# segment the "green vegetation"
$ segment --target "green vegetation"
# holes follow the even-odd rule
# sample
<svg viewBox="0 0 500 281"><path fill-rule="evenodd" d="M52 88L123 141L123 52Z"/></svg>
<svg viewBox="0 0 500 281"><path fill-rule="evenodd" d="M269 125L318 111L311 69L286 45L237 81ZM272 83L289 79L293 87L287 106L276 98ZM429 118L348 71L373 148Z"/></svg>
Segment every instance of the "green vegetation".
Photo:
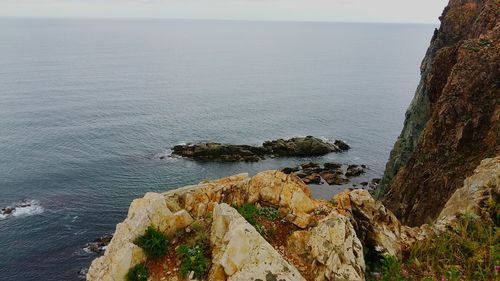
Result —
<svg viewBox="0 0 500 281"><path fill-rule="evenodd" d="M161 232L156 229L153 226L149 226L146 231L145 234L137 238L134 242L137 245L142 248L145 254L149 258L153 258L153 259L161 257L166 255L168 246L168 240L166 236Z"/></svg>
<svg viewBox="0 0 500 281"><path fill-rule="evenodd" d="M129 269L129 270L126 276L126 281L147 281L149 276L149 274L148 270L144 264L139 264L134 267Z"/></svg>
<svg viewBox="0 0 500 281"><path fill-rule="evenodd" d="M194 277L198 279L202 279L205 277L210 266L210 248L207 235L202 235L200 231L200 235L189 243L181 245L177 250L177 254L179 255L181 259L180 272L181 276L186 276L189 272L194 271Z"/></svg>
<svg viewBox="0 0 500 281"><path fill-rule="evenodd" d="M233 205L233 206L240 214L244 218L252 225L253 225L258 232L265 237L268 237L274 234L274 229L269 229L265 227L265 226L258 222L258 217L263 218L270 221L275 221L279 219L279 214L277 208L267 207L258 207L254 205L249 203L244 204L239 206Z"/></svg>
<svg viewBox="0 0 500 281"><path fill-rule="evenodd" d="M278 219L279 217L278 211L276 208L268 207L260 207L262 208L258 208L257 213L260 217L263 217L269 220L274 221Z"/></svg>
<svg viewBox="0 0 500 281"><path fill-rule="evenodd" d="M252 204L248 203L238 206L233 206L240 214L246 220L251 224L254 226L258 223L257 222L256 218L258 214L258 210L256 206Z"/></svg>
<svg viewBox="0 0 500 281"><path fill-rule="evenodd" d="M395 258L390 256L382 256L377 264L369 269L367 280L399 281L414 280L444 280L448 281L469 280L500 280L500 234L498 230L498 220L494 220L498 213L498 205L490 202L485 207L489 212L484 216L479 217L474 215L464 214L457 216L457 222L441 234L434 235L425 240L413 244L406 259L401 263Z"/></svg>
<svg viewBox="0 0 500 281"><path fill-rule="evenodd" d="M328 199L328 203L335 207L337 205L337 201L335 197L332 197L329 201Z"/></svg>

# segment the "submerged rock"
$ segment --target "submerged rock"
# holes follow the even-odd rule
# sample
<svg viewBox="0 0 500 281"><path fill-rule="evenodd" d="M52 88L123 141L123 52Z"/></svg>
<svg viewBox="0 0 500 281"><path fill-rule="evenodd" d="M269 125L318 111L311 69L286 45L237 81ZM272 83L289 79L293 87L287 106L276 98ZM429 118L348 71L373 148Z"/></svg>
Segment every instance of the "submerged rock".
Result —
<svg viewBox="0 0 500 281"><path fill-rule="evenodd" d="M291 174L291 173L300 171L300 168L298 167L286 167L281 170L281 171L286 174Z"/></svg>
<svg viewBox="0 0 500 281"><path fill-rule="evenodd" d="M340 185L345 184L349 182L349 179L343 175L341 171L331 170L328 170L324 171L320 174L323 179L330 185Z"/></svg>
<svg viewBox="0 0 500 281"><path fill-rule="evenodd" d="M1 214L4 215L8 215L12 214L12 212L16 209L13 207L6 207L1 209Z"/></svg>
<svg viewBox="0 0 500 281"><path fill-rule="evenodd" d="M366 166L364 165L358 166L360 165L349 165L345 174L346 177L356 177L366 173Z"/></svg>
<svg viewBox="0 0 500 281"><path fill-rule="evenodd" d="M301 178L304 183L309 184L320 184L323 180L330 185L342 185L350 182L350 177L356 177L365 173L367 169L367 165L343 165L338 163L328 162L322 165L318 163L310 162L302 164L298 167L292 168L288 167L281 170L287 174L294 174ZM344 169L347 170L344 176ZM369 184L364 184L365 186Z"/></svg>
<svg viewBox="0 0 500 281"><path fill-rule="evenodd" d="M319 156L334 152L346 151L346 146L342 145L340 147L336 145L311 136L301 138L294 138L287 140L281 139L264 142L262 146L239 145L215 143L205 143L180 145L174 146L172 154L197 160L208 161L235 162L245 161L248 162L255 162L263 159L266 157L298 157ZM344 144L344 142L337 140L336 143Z"/></svg>
<svg viewBox="0 0 500 281"><path fill-rule="evenodd" d="M306 184L320 184L321 182L321 176L319 174L315 173L310 173L312 174L307 175L302 178L302 181Z"/></svg>
<svg viewBox="0 0 500 281"><path fill-rule="evenodd" d="M341 140L335 140L334 145L335 145L342 151L346 151L350 149L350 146L348 144Z"/></svg>
<svg viewBox="0 0 500 281"><path fill-rule="evenodd" d="M342 168L342 164L330 162L326 162L328 163L324 163L323 165L325 169L332 169L337 170Z"/></svg>

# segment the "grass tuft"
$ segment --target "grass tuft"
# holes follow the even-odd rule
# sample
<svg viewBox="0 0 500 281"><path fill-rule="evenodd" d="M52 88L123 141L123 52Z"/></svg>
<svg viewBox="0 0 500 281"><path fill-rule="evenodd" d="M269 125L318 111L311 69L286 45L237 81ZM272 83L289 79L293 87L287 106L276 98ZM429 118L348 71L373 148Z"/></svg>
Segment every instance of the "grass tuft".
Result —
<svg viewBox="0 0 500 281"><path fill-rule="evenodd" d="M180 272L181 276L186 276L190 272L194 272L194 278L199 279L203 279L206 275L210 266L210 248L208 238L208 236L199 235L196 239L189 242L178 247L177 252L181 259Z"/></svg>
<svg viewBox="0 0 500 281"><path fill-rule="evenodd" d="M134 267L129 269L129 270L126 276L126 281L147 281L149 276L149 274L148 270L144 264L139 264Z"/></svg>
<svg viewBox="0 0 500 281"><path fill-rule="evenodd" d="M156 229L152 226L149 226L146 230L145 234L137 238L134 242L137 245L142 248L146 256L149 258L155 259L166 255L168 246L168 240L166 236L161 232Z"/></svg>
<svg viewBox="0 0 500 281"><path fill-rule="evenodd" d="M495 216L479 216L468 214L458 215L455 223L442 233L433 235L427 239L414 243L411 247L407 257L401 263L394 257L383 255L377 263L371 266L367 275L367 280L397 281L416 280L441 280L452 281L473 280L477 281L500 280L500 234L498 230L498 225L494 219L498 211L495 204L490 203L488 207L493 212Z"/></svg>

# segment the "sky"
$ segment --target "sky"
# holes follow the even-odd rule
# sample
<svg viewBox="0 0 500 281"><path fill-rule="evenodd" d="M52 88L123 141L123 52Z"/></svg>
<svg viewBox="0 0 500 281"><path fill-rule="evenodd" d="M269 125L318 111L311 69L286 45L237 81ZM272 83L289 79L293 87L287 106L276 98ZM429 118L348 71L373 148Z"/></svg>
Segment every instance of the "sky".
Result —
<svg viewBox="0 0 500 281"><path fill-rule="evenodd" d="M299 21L367 22L429 23L433 24L438 23L438 17L449 0L0 0L0 16L19 17L65 17L88 18L165 18L198 19L247 20Z"/></svg>

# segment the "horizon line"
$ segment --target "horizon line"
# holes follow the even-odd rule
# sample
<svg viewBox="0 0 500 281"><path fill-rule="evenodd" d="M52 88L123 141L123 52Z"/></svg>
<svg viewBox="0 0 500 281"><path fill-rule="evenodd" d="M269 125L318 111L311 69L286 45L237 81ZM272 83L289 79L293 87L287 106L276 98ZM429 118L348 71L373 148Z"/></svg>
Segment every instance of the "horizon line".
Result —
<svg viewBox="0 0 500 281"><path fill-rule="evenodd" d="M242 22L268 22L281 23L279 22L288 23L327 23L350 24L385 24L430 25L436 26L440 25L439 21L434 23L426 22L409 22L387 21L353 21L319 20L309 20L277 19L229 19L207 18L180 18L158 17L136 17L132 16L104 17L82 16L14 16L0 15L0 19L48 19L85 20L167 20L190 21L219 21Z"/></svg>

